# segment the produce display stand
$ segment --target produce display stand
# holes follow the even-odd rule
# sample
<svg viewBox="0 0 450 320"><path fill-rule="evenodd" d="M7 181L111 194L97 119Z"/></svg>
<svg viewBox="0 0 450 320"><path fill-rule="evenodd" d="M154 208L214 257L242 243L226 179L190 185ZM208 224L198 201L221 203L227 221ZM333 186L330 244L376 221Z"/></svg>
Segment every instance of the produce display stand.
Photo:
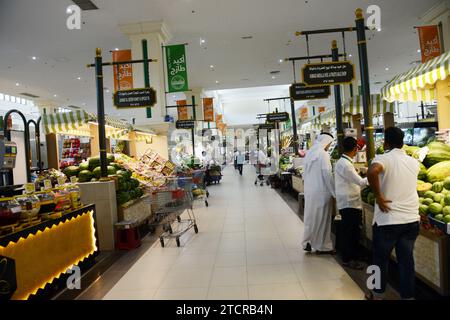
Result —
<svg viewBox="0 0 450 320"><path fill-rule="evenodd" d="M419 235L415 243L414 252L416 276L428 286L437 292L442 295L447 295L450 293L449 289L449 247L449 236L427 230L421 226ZM372 224L374 213L374 207L363 202L363 245L370 250L372 241ZM394 249L391 258L396 261Z"/></svg>
<svg viewBox="0 0 450 320"><path fill-rule="evenodd" d="M44 221L6 236L0 237L0 260L4 257L14 260L15 277L2 279L10 284L17 282L17 288L12 295L11 300L25 300L45 292L54 281L59 278L63 279L67 269L75 265L80 267L94 259L98 252L95 205L88 205L64 214L58 218ZM5 289L9 286L1 286Z"/></svg>

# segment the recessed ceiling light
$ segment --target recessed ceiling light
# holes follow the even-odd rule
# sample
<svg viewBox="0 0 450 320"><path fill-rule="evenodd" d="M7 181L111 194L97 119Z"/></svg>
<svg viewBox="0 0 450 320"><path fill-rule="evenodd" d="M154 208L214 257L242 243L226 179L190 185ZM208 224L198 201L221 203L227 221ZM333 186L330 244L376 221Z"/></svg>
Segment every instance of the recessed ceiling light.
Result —
<svg viewBox="0 0 450 320"><path fill-rule="evenodd" d="M20 86L20 83L17 83L14 85L19 86Z"/></svg>
<svg viewBox="0 0 450 320"><path fill-rule="evenodd" d="M33 60L37 60L37 57L36 56L32 56L31 59Z"/></svg>
<svg viewBox="0 0 450 320"><path fill-rule="evenodd" d="M77 77L77 80L81 80L81 77Z"/></svg>
<svg viewBox="0 0 450 320"><path fill-rule="evenodd" d="M383 30L380 28L378 28L377 31L380 32Z"/></svg>
<svg viewBox="0 0 450 320"><path fill-rule="evenodd" d="M106 92L109 93L111 91L108 89L106 89Z"/></svg>
<svg viewBox="0 0 450 320"><path fill-rule="evenodd" d="M276 77L274 76L272 76L272 79L276 79Z"/></svg>
<svg viewBox="0 0 450 320"><path fill-rule="evenodd" d="M387 66L385 69L385 71L389 71L390 70Z"/></svg>
<svg viewBox="0 0 450 320"><path fill-rule="evenodd" d="M352 54L349 54L349 57L352 57Z"/></svg>
<svg viewBox="0 0 450 320"><path fill-rule="evenodd" d="M83 106L86 106L86 103L82 103Z"/></svg>
<svg viewBox="0 0 450 320"><path fill-rule="evenodd" d="M283 63L284 60L283 59L279 59L279 62L280 64Z"/></svg>
<svg viewBox="0 0 450 320"><path fill-rule="evenodd" d="M214 65L210 65L210 68L213 69L214 69Z"/></svg>
<svg viewBox="0 0 450 320"><path fill-rule="evenodd" d="M115 51L118 51L119 49L120 48L115 48Z"/></svg>
<svg viewBox="0 0 450 320"><path fill-rule="evenodd" d="M57 94L55 94L52 96L56 98L57 96Z"/></svg>
<svg viewBox="0 0 450 320"><path fill-rule="evenodd" d="M205 44L206 42L206 40L202 38L200 38L200 44Z"/></svg>
<svg viewBox="0 0 450 320"><path fill-rule="evenodd" d="M217 80L214 82L217 84L220 82Z"/></svg>
<svg viewBox="0 0 450 320"><path fill-rule="evenodd" d="M417 52L420 53L421 53L421 49L418 49Z"/></svg>

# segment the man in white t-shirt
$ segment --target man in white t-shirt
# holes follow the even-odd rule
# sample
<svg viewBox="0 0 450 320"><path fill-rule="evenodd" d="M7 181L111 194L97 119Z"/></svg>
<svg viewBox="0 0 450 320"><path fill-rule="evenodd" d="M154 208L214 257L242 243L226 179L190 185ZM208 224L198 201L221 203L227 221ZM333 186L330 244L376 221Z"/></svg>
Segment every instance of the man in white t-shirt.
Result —
<svg viewBox="0 0 450 320"><path fill-rule="evenodd" d="M373 160L368 173L369 183L376 197L376 201L373 225L373 265L379 266L381 273L381 287L373 290L366 298L371 299L382 299L386 288L388 263L393 248L395 248L400 274L400 294L402 299L414 299L415 273L413 252L415 242L419 232L419 225L420 217L418 212L419 202L416 187L419 170L419 164L417 160L409 156L402 150L404 135L403 131L398 128L392 127L385 130L385 138L384 147L387 152L383 155L379 155Z"/></svg>

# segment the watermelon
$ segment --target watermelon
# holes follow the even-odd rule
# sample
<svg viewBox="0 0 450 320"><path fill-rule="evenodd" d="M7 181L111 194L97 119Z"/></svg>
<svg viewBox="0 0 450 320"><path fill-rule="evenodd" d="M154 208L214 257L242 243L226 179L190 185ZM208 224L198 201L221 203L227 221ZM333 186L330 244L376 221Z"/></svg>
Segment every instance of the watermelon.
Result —
<svg viewBox="0 0 450 320"><path fill-rule="evenodd" d="M99 181L95 178L93 178L89 181L92 182L96 182Z"/></svg>
<svg viewBox="0 0 450 320"><path fill-rule="evenodd" d="M432 204L433 203L434 203L433 199L429 198L424 198L423 202L421 203L428 206Z"/></svg>
<svg viewBox="0 0 450 320"><path fill-rule="evenodd" d="M129 180L132 176L132 171L130 170L126 170L125 173L125 175Z"/></svg>
<svg viewBox="0 0 450 320"><path fill-rule="evenodd" d="M445 195L444 197L444 201L446 206L450 206L450 195Z"/></svg>
<svg viewBox="0 0 450 320"><path fill-rule="evenodd" d="M450 176L448 177L446 177L443 183L444 183L444 188L448 190L450 190Z"/></svg>
<svg viewBox="0 0 450 320"><path fill-rule="evenodd" d="M444 216L441 214L439 214L434 217L435 219L440 221L444 221Z"/></svg>
<svg viewBox="0 0 450 320"><path fill-rule="evenodd" d="M419 206L419 213L420 215L424 215L424 216L428 214L428 207L427 205L423 205L423 204Z"/></svg>
<svg viewBox="0 0 450 320"><path fill-rule="evenodd" d="M446 195L450 194L450 191L444 188L441 193L445 195Z"/></svg>
<svg viewBox="0 0 450 320"><path fill-rule="evenodd" d="M418 180L417 182L417 186L418 185L426 183L426 182L422 180Z"/></svg>
<svg viewBox="0 0 450 320"><path fill-rule="evenodd" d="M129 201L130 201L130 196L128 192L119 192L116 196L118 204L121 205Z"/></svg>
<svg viewBox="0 0 450 320"><path fill-rule="evenodd" d="M442 211L444 216L450 215L450 206L446 206L442 209L444 210Z"/></svg>
<svg viewBox="0 0 450 320"><path fill-rule="evenodd" d="M101 167L99 166L95 168L92 172L95 177L95 178L100 179L101 175Z"/></svg>
<svg viewBox="0 0 450 320"><path fill-rule="evenodd" d="M64 174L69 178L73 176L77 176L80 170L80 168L76 166L67 166L63 171Z"/></svg>
<svg viewBox="0 0 450 320"><path fill-rule="evenodd" d="M375 205L375 197L373 193L371 192L370 192L367 197L367 201L368 201L367 203L371 205Z"/></svg>
<svg viewBox="0 0 450 320"><path fill-rule="evenodd" d="M444 161L434 165L427 170L427 178L430 183L432 183L445 180L446 178L450 176L450 161Z"/></svg>
<svg viewBox="0 0 450 320"><path fill-rule="evenodd" d="M446 215L445 217L444 215L444 222L448 224L449 222L450 224L450 215Z"/></svg>
<svg viewBox="0 0 450 320"><path fill-rule="evenodd" d="M419 204L422 204L424 200L424 198L420 197L419 200Z"/></svg>
<svg viewBox="0 0 450 320"><path fill-rule="evenodd" d="M107 166L107 169L108 175L115 175L117 170L116 169L114 166Z"/></svg>
<svg viewBox="0 0 450 320"><path fill-rule="evenodd" d="M89 163L87 162L83 162L79 165L80 171L86 170L89 170Z"/></svg>
<svg viewBox="0 0 450 320"><path fill-rule="evenodd" d="M426 192L430 192L432 188L432 184L428 183L421 183L423 184L418 184L416 188L417 188L417 191L420 197L421 195L422 197L428 193Z"/></svg>
<svg viewBox="0 0 450 320"><path fill-rule="evenodd" d="M437 193L440 193L443 189L443 182L436 182L432 185L432 189L431 190Z"/></svg>
<svg viewBox="0 0 450 320"><path fill-rule="evenodd" d="M107 162L108 166L109 164L114 162L115 160L115 158L113 154L107 154Z"/></svg>
<svg viewBox="0 0 450 320"><path fill-rule="evenodd" d="M442 203L440 202L444 200L444 195L440 193L438 193L434 195L433 199L435 203Z"/></svg>
<svg viewBox="0 0 450 320"><path fill-rule="evenodd" d="M425 166L421 163L419 161L419 166L420 170L418 175L418 179L421 180L425 181L427 178L427 170Z"/></svg>
<svg viewBox="0 0 450 320"><path fill-rule="evenodd" d="M443 208L440 204L436 203L432 203L428 208L428 210L431 214L435 216L442 213L443 209Z"/></svg>
<svg viewBox="0 0 450 320"><path fill-rule="evenodd" d="M132 184L133 189L134 188L138 188L139 186L139 181L136 179L133 178L130 180Z"/></svg>
<svg viewBox="0 0 450 320"><path fill-rule="evenodd" d="M439 142L430 142L432 143L428 144L429 151L426 158L425 158L424 162L427 167L430 167L441 162L450 160L450 146L447 145Z"/></svg>
<svg viewBox="0 0 450 320"><path fill-rule="evenodd" d="M121 170L122 170L122 166L119 165L119 164L112 162L114 163L110 163L109 165L114 167L116 170L116 171Z"/></svg>
<svg viewBox="0 0 450 320"><path fill-rule="evenodd" d="M385 153L384 148L385 147L381 146L376 149L376 154L384 154Z"/></svg>
<svg viewBox="0 0 450 320"><path fill-rule="evenodd" d="M88 161L89 169L94 170L92 169L96 169L95 168L100 166L100 158L98 157L92 157L88 159Z"/></svg>
<svg viewBox="0 0 450 320"><path fill-rule="evenodd" d="M80 172L78 176L79 182L90 182L93 177L93 175L91 171L87 170L84 170Z"/></svg>

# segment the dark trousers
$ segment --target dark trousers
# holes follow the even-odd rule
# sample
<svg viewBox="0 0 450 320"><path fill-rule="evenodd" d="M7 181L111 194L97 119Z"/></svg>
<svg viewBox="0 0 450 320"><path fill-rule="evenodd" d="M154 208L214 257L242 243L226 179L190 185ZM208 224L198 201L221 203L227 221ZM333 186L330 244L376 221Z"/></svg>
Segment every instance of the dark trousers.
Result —
<svg viewBox="0 0 450 320"><path fill-rule="evenodd" d="M353 260L357 260L358 256L358 252L360 236L360 227L362 223L362 212L360 209L350 208L346 208L339 211L342 218L341 223L341 254L343 262L347 263Z"/></svg>
<svg viewBox="0 0 450 320"><path fill-rule="evenodd" d="M239 174L242 175L243 171L243 164L237 164L237 169L239 170Z"/></svg>
<svg viewBox="0 0 450 320"><path fill-rule="evenodd" d="M414 298L415 276L415 270L413 252L415 242L419 234L419 222L406 224L379 226L373 225L373 265L380 267L381 277L381 288L373 291L382 295L385 291L387 283L388 265L390 256L393 249L395 247L400 279L400 294L402 299L407 299Z"/></svg>

